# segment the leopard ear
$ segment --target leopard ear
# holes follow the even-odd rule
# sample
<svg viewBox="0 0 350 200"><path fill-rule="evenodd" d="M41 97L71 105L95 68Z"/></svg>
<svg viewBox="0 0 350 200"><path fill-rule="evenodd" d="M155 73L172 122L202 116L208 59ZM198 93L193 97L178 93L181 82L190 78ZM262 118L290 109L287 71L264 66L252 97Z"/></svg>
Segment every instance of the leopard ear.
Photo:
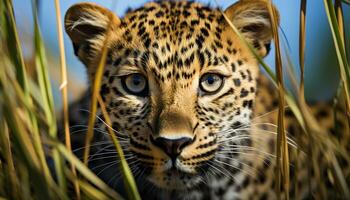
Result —
<svg viewBox="0 0 350 200"><path fill-rule="evenodd" d="M120 23L119 18L113 13L107 9L92 3L80 3L74 5L67 10L65 17L65 29L67 33L72 41L75 53L84 64L88 66L91 60L95 59L101 51L108 30L113 31Z"/></svg>
<svg viewBox="0 0 350 200"><path fill-rule="evenodd" d="M272 36L272 30L268 7L268 1L264 0L241 0L227 8L224 13L231 21L235 26L243 35L256 49L260 55L260 56L265 57L269 53ZM279 16L276 8L273 6L274 11L277 13L278 19L279 23Z"/></svg>

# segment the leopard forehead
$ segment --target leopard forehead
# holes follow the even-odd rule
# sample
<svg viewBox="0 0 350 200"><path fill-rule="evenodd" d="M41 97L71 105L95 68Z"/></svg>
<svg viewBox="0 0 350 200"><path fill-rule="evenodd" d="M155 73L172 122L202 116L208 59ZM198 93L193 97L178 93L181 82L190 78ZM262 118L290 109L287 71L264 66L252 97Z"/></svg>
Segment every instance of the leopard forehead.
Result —
<svg viewBox="0 0 350 200"><path fill-rule="evenodd" d="M109 43L108 63L114 66L131 65L151 73L158 81L163 82L171 80L176 80L183 87L189 86L195 74L204 71L209 67L218 68L225 66L230 69L231 73L237 72L243 74L249 75L254 77L257 70L255 61L232 31L227 25L219 9L214 9L195 2L181 2L165 1L167 2L147 3L142 7L133 11L128 12L121 22L119 27L111 36ZM250 69L242 66L246 62Z"/></svg>

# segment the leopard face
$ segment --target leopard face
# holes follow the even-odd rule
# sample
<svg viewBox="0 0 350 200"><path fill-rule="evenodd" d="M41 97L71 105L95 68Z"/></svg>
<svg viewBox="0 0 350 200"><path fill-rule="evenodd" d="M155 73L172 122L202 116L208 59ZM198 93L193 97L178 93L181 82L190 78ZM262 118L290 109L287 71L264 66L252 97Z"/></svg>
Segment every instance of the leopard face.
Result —
<svg viewBox="0 0 350 200"><path fill-rule="evenodd" d="M91 81L93 82L103 47L107 48L107 58L102 81L100 93L106 105L116 133L123 145L124 151L135 176L143 178L159 188L170 190L191 188L206 180L210 171L232 171L239 166L239 154L234 149L235 145L250 144L249 134L237 129L249 125L256 91L256 81L258 74L258 65L254 57L234 32L219 10L210 8L194 2L170 2L148 3L139 9L128 12L124 18L119 18L108 10L92 3L83 3L72 6L68 11L65 18L66 30L73 43L75 53L86 66ZM261 1L246 0L232 5L224 13L263 57L268 53L271 37L267 6ZM105 124L97 124L98 128L105 129Z"/></svg>

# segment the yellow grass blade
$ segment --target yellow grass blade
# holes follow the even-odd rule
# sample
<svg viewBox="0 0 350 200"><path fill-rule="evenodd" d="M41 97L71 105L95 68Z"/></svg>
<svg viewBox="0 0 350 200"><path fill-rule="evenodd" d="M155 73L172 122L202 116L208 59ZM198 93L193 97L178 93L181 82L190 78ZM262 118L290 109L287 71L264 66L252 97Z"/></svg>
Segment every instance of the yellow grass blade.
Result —
<svg viewBox="0 0 350 200"><path fill-rule="evenodd" d="M78 183L83 192L87 197L83 197L83 199L87 199L96 200L94 199L103 200L110 200L111 198L100 191L96 189L92 186L83 181L79 181Z"/></svg>
<svg viewBox="0 0 350 200"><path fill-rule="evenodd" d="M299 36L299 62L300 70L299 97L299 101L304 103L305 101L304 82L305 54L306 33L306 5L307 1L305 0L301 0L300 7ZM298 180L298 173L297 169L298 165L298 160L296 164L295 175L295 185L294 183L295 191L295 195L296 199L299 195ZM305 127L303 128L304 132L305 132ZM302 115L296 115L298 117ZM303 121L299 119L298 121ZM309 136L309 140L311 141L310 138ZM299 157L299 155L296 156ZM299 154L299 149L298 152Z"/></svg>
<svg viewBox="0 0 350 200"><path fill-rule="evenodd" d="M300 11L300 20L299 29L300 27L299 36L299 55L300 75L300 87L299 96L302 101L306 100L305 99L304 94L304 64L305 57L304 59L305 54L306 28L305 29L306 19L306 0L301 0Z"/></svg>
<svg viewBox="0 0 350 200"><path fill-rule="evenodd" d="M62 94L63 110L63 119L65 135L65 143L68 150L71 151L71 143L69 127L69 121L68 100L68 90L67 86L68 84L67 75L67 71L64 47L63 33L61 17L61 13L59 0L55 0L56 19L58 36L59 49L60 53L61 75L61 82L60 89ZM74 182L74 188L77 200L81 199L80 198L80 191L79 186L77 182ZM59 181L62 189L65 190L66 186L65 180L62 176ZM75 167L73 163L71 163L71 168L72 172L76 177L76 174Z"/></svg>
<svg viewBox="0 0 350 200"><path fill-rule="evenodd" d="M114 199L122 200L123 198L117 194L112 194L108 195L108 192L105 191L95 187L93 183L90 181L85 181L81 179L77 179L75 175L72 174L71 170L66 169L65 171L67 178L73 182L77 182L78 183L82 193L81 198L85 200L86 199L96 200L95 199L101 200L106 199L110 200L111 198ZM112 195L117 195L116 197Z"/></svg>
<svg viewBox="0 0 350 200"><path fill-rule="evenodd" d="M268 7L272 27L272 31L275 47L275 58L277 78L278 92L279 101L278 118L278 122L277 145L277 169L281 173L277 173L276 180L276 187L277 197L281 199L280 190L280 186L281 182L285 191L289 191L289 156L288 151L287 136L285 130L284 120L285 94L285 90L283 76L282 63L281 52L279 42L277 15L276 11L273 8L272 2L269 0ZM289 199L289 192L285 192L285 196L285 199Z"/></svg>
<svg viewBox="0 0 350 200"><path fill-rule="evenodd" d="M109 23L106 33L106 36L104 42L99 64L96 71L92 88L92 92L90 106L90 114L88 124L88 128L85 140L85 150L83 156L83 161L87 166L88 162L88 158L90 153L90 147L91 141L93 137L93 130L95 122L97 109L97 97L100 91L100 86L105 65L107 56L107 43L108 39L110 36L111 23ZM112 21L110 17L110 22Z"/></svg>

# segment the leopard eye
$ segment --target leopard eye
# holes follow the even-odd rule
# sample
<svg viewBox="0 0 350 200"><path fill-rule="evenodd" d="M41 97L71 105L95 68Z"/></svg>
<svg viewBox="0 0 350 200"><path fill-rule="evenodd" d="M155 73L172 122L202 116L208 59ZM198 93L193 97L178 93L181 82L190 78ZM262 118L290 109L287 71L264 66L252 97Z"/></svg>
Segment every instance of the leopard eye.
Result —
<svg viewBox="0 0 350 200"><path fill-rule="evenodd" d="M222 86L224 81L222 76L218 74L215 74L211 73L209 74L205 74L201 77L200 82L200 89L204 92L209 93L207 94L212 94L220 90Z"/></svg>
<svg viewBox="0 0 350 200"><path fill-rule="evenodd" d="M139 96L146 96L148 92L148 86L146 78L141 74L135 73L136 74L132 74L122 77L122 84L125 91L131 94Z"/></svg>

